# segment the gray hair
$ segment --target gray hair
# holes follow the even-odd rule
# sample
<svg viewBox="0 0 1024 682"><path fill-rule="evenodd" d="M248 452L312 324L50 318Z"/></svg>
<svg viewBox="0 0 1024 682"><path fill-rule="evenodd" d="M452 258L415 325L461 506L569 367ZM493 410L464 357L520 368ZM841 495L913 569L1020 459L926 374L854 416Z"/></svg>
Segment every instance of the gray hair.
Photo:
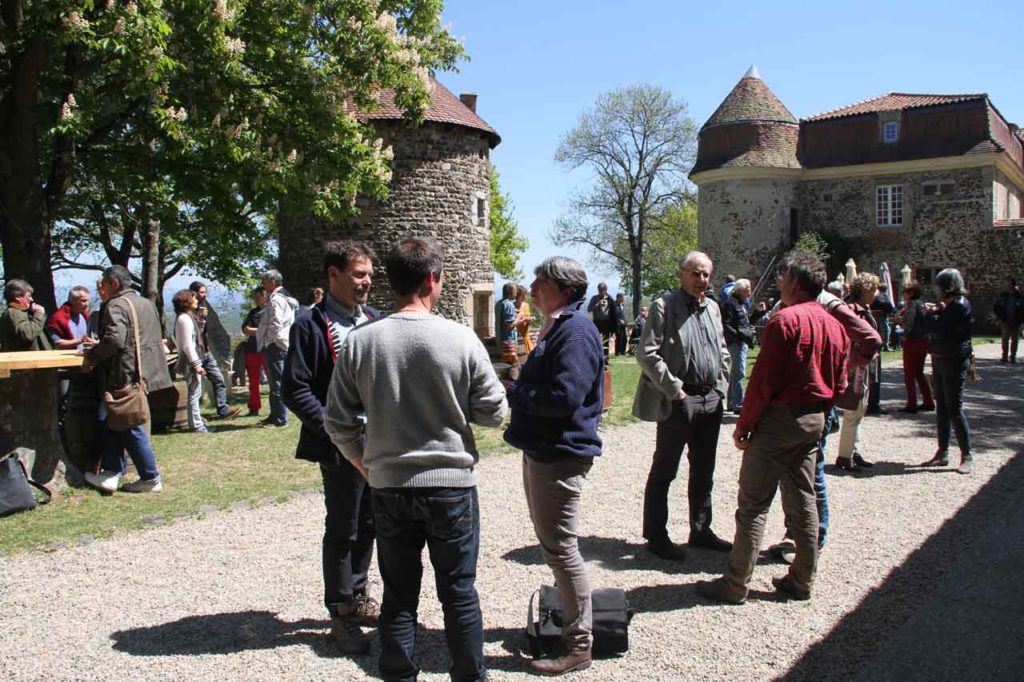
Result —
<svg viewBox="0 0 1024 682"><path fill-rule="evenodd" d="M678 268L681 270L685 270L693 260L698 260L706 261L708 264L712 264L712 261L706 253L694 250L687 253L678 261Z"/></svg>
<svg viewBox="0 0 1024 682"><path fill-rule="evenodd" d="M573 303L583 299L588 287L588 281L586 273L582 264L574 259L562 256L553 256L544 260L534 271L535 276L554 281L560 290L572 289L573 293L569 302Z"/></svg>
<svg viewBox="0 0 1024 682"><path fill-rule="evenodd" d="M751 283L749 279L744 278L740 278L735 280L733 286L733 290L738 292L743 291L749 292L751 289Z"/></svg>
<svg viewBox="0 0 1024 682"><path fill-rule="evenodd" d="M271 269L261 273L260 278L261 281L270 281L274 282L276 286L281 286L283 282L283 276L277 269Z"/></svg>
<svg viewBox="0 0 1024 682"><path fill-rule="evenodd" d="M961 296L966 295L966 288L962 275L957 269L951 268L947 268L938 273L935 278L934 285L937 290L941 291L944 295Z"/></svg>
<svg viewBox="0 0 1024 682"><path fill-rule="evenodd" d="M826 289L834 295L842 297L843 291L843 285L839 281L835 280L828 283Z"/></svg>
<svg viewBox="0 0 1024 682"><path fill-rule="evenodd" d="M82 285L74 285L70 290L67 297L68 302L72 301L76 294L85 294L91 296L91 292L86 286Z"/></svg>

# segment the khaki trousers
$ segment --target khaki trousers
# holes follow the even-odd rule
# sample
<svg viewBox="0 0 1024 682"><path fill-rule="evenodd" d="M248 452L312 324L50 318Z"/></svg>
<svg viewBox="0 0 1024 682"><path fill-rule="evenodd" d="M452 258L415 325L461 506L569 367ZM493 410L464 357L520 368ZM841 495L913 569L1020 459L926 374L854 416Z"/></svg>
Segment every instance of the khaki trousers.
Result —
<svg viewBox="0 0 1024 682"><path fill-rule="evenodd" d="M739 478L738 508L736 514L736 531L733 548L729 557L726 579L739 592L745 595L757 560L763 538L766 517L777 489L781 488L786 527L791 533L796 546L796 555L790 570L791 579L800 590L810 591L816 569L817 555L818 516L813 481L818 443L824 426L824 405L804 406L768 406L757 425L750 445L743 455Z"/></svg>
<svg viewBox="0 0 1024 682"><path fill-rule="evenodd" d="M559 591L563 610L563 624L562 637L568 652L575 653L590 650L592 642L592 618L591 589L585 563L580 553L577 540L579 516L579 505L583 482L592 464L592 458L568 458L550 462L540 462L523 455L523 483L530 515L545 561L552 571Z"/></svg>

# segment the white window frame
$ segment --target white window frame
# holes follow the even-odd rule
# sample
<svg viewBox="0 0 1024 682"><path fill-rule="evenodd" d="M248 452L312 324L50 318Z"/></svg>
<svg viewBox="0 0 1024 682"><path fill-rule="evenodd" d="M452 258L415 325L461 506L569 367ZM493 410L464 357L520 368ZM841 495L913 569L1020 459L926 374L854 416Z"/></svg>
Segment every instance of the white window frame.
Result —
<svg viewBox="0 0 1024 682"><path fill-rule="evenodd" d="M887 144L896 143L899 138L899 130L900 126L898 121L887 121L882 124L882 142Z"/></svg>
<svg viewBox="0 0 1024 682"><path fill-rule="evenodd" d="M881 185L876 187L876 226L881 227L901 227L903 223L903 186L899 184Z"/></svg>

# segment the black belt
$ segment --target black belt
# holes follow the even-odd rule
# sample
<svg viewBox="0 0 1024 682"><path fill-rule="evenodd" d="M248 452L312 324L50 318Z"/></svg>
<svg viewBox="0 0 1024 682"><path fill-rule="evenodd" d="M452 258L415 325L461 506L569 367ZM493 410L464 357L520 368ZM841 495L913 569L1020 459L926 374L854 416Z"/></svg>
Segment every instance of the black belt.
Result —
<svg viewBox="0 0 1024 682"><path fill-rule="evenodd" d="M706 395L715 389L714 385L700 386L701 385L688 384L684 383L683 388L684 393L688 395L701 396Z"/></svg>

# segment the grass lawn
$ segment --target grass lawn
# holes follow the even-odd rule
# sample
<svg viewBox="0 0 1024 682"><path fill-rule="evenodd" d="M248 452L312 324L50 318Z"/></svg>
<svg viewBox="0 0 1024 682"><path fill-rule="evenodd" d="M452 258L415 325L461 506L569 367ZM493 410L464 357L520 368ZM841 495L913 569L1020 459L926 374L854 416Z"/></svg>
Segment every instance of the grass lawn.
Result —
<svg viewBox="0 0 1024 682"><path fill-rule="evenodd" d="M210 421L211 435L176 433L154 436L153 445L165 482L164 493L143 495L117 494L107 498L90 489L65 489L51 504L26 513L0 519L0 553L9 554L84 540L83 536L105 537L119 529L137 529L179 516L193 515L243 502L283 501L296 492L318 488L322 483L317 465L293 458L300 425L294 417L285 429L259 429L256 417L240 417L227 422ZM637 421L630 414L640 370L633 356L611 358L613 404L601 423L604 428ZM479 451L490 456L513 451L502 441L502 429L476 428ZM757 357L758 348L750 349L747 372ZM999 342L996 337L976 337L975 343ZM243 404L244 395L236 391L231 400ZM885 354L887 360L900 357L900 350Z"/></svg>

